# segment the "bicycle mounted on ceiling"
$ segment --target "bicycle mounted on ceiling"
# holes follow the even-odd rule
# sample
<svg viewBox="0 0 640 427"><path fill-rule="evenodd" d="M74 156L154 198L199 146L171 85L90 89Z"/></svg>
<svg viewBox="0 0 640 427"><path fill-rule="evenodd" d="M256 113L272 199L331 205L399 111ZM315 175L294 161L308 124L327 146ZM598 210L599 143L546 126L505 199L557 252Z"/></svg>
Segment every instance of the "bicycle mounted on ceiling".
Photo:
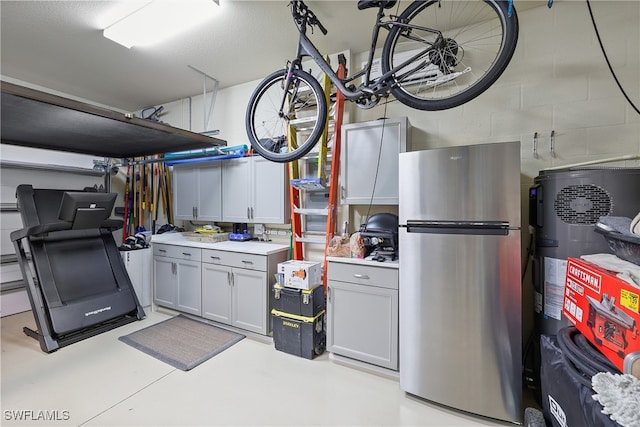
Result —
<svg viewBox="0 0 640 427"><path fill-rule="evenodd" d="M307 36L307 27L316 27L326 36L327 30L303 1L297 0L288 3L299 34L296 57L287 64L287 68L276 71L261 81L250 98L245 117L246 130L252 146L257 153L271 161L283 163L299 159L308 153L321 137L327 118L327 102L321 86L316 78L302 68L302 60L309 56L327 76L338 91L361 108L372 108L391 94L402 103L417 110L434 111L457 107L475 98L488 89L505 70L515 50L518 34L518 20L511 0L413 0L400 15L385 16L385 10L400 4L397 0L359 0L358 9L378 8L366 65L352 76L340 79ZM299 132L296 146L290 146L287 136L290 122L301 114L313 123L309 131ZM381 28L388 31L379 59L374 58Z"/></svg>

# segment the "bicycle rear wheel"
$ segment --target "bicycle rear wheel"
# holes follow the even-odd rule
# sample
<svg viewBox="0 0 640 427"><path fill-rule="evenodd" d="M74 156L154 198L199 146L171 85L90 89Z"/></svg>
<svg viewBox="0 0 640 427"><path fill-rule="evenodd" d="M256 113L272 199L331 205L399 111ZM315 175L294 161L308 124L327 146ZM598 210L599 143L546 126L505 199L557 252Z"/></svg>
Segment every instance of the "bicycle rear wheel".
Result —
<svg viewBox="0 0 640 427"><path fill-rule="evenodd" d="M327 117L327 105L323 90L318 82L310 73L294 68L289 87L285 88L287 70L283 69L275 72L268 76L258 85L251 97L247 108L245 120L247 135L254 150L263 157L274 162L284 163L299 159L308 153L318 141L322 135ZM297 130L294 146L290 145L287 137L290 126L297 123L303 123L304 129Z"/></svg>
<svg viewBox="0 0 640 427"><path fill-rule="evenodd" d="M399 68L388 80L393 95L401 102L415 109L434 111L456 107L473 99L489 88L505 70L514 53L518 35L518 22L515 10L508 17L508 2L499 0L428 0L413 2L400 16L398 20L402 24L394 26L390 31L384 44L382 56L382 68L385 73L392 70L394 66Z"/></svg>

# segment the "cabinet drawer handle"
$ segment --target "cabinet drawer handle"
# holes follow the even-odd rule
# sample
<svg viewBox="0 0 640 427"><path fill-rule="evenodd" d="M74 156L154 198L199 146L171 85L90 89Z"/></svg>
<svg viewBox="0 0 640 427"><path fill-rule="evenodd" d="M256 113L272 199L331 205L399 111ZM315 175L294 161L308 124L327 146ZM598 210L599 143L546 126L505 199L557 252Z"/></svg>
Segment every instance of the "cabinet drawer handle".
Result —
<svg viewBox="0 0 640 427"><path fill-rule="evenodd" d="M218 256L210 256L211 259L215 260L219 260L222 259Z"/></svg>
<svg viewBox="0 0 640 427"><path fill-rule="evenodd" d="M361 279L369 279L371 278L367 275L365 274L361 274L355 273L352 275L356 278Z"/></svg>
<svg viewBox="0 0 640 427"><path fill-rule="evenodd" d="M164 249L158 249L159 252L165 253L168 252Z"/></svg>
<svg viewBox="0 0 640 427"><path fill-rule="evenodd" d="M186 256L191 256L192 254L185 252L181 253Z"/></svg>
<svg viewBox="0 0 640 427"><path fill-rule="evenodd" d="M253 265L253 261L242 260L242 263Z"/></svg>

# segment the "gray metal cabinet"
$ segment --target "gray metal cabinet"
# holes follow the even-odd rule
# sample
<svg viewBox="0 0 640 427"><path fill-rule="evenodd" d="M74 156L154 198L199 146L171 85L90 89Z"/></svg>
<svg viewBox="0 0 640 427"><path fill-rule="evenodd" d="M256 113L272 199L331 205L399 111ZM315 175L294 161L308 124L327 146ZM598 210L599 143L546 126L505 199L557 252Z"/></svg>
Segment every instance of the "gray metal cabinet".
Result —
<svg viewBox="0 0 640 427"><path fill-rule="evenodd" d="M154 260L154 303L187 313L200 316L202 312L201 281L201 250L196 248L158 244L153 244Z"/></svg>
<svg viewBox="0 0 640 427"><path fill-rule="evenodd" d="M382 267L329 261L327 274L328 282L327 319L327 349L332 353L398 371L398 268Z"/></svg>
<svg viewBox="0 0 640 427"><path fill-rule="evenodd" d="M265 335L270 332L269 290L275 282L274 275L277 269L277 264L287 259L287 249L268 255L261 255L205 249L202 254L202 317L243 329Z"/></svg>
<svg viewBox="0 0 640 427"><path fill-rule="evenodd" d="M173 193L175 218L182 220L205 221L222 221L222 165L220 161L214 161L197 164L175 165L173 169Z"/></svg>
<svg viewBox="0 0 640 427"><path fill-rule="evenodd" d="M226 160L222 167L222 179L224 184L222 195L222 213L223 221L233 222L283 224L289 222L290 218L285 176L285 168L282 164L271 162L258 156Z"/></svg>
<svg viewBox="0 0 640 427"><path fill-rule="evenodd" d="M402 116L401 118L378 120L359 123L347 124L342 127L342 147L340 163L340 175L341 179L340 198L342 204L357 204L397 205L399 198L399 153L406 151L409 128L408 119Z"/></svg>

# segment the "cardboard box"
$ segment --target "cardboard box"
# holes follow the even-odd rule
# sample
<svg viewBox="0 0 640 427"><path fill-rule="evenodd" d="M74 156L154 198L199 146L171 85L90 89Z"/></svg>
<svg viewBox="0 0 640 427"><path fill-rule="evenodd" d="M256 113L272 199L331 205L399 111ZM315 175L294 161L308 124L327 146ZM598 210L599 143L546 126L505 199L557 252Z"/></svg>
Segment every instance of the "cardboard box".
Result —
<svg viewBox="0 0 640 427"><path fill-rule="evenodd" d="M563 309L566 318L576 326L578 330L598 348L615 366L624 372L624 359L627 354L640 351L640 338L638 328L640 324L640 289L617 277L615 272L609 271L592 263L580 259L568 258Z"/></svg>
<svg viewBox="0 0 640 427"><path fill-rule="evenodd" d="M326 345L325 310L312 317L297 316L292 314L280 312L276 310L272 310L273 328L273 339L276 350L281 351L308 359L312 359L321 354L325 351Z"/></svg>
<svg viewBox="0 0 640 427"><path fill-rule="evenodd" d="M278 284L285 287L290 287L298 289L311 289L322 283L321 264L316 262L294 260L278 263Z"/></svg>

